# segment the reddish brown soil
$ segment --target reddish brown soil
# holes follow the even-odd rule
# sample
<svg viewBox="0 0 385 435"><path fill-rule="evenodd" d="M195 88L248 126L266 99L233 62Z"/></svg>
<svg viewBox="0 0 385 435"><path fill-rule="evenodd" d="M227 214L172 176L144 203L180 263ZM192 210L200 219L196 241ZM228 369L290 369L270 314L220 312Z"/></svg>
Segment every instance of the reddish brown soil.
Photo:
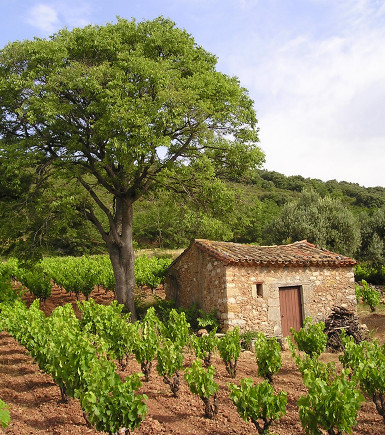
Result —
<svg viewBox="0 0 385 435"><path fill-rule="evenodd" d="M4 331L0 336L0 397L10 406L11 420L10 426L2 431L7 434L95 434L99 432L87 428L78 401L72 400L67 404L60 403L60 390L53 382L51 377L41 372L23 348ZM227 386L230 381L239 384L241 378L248 377L258 380L255 358L251 352L243 352L238 364L236 380L230 379L220 358L216 355L213 360L216 370L216 381L219 385L218 400L219 412L216 418L212 420L205 418L203 412L203 404L199 398L190 393L182 375L180 394L178 400L172 397L168 387L158 375L154 366L150 382L144 383L140 391L148 396L148 414L140 427L133 432L137 435L173 434L216 435L226 435L231 434L244 435L257 433L253 425L242 420L229 398ZM278 435L303 433L300 423L296 401L306 391L302 383L300 375L295 366L288 351L283 351L283 366L275 378L274 387L276 391L286 391L288 395L287 414L279 421L273 424L271 428ZM354 434L385 434L385 427L382 418L378 415L372 402L368 400L362 406ZM48 315L56 305L68 302L76 305L75 298L56 288L51 296L42 307ZM370 328L372 320L378 334L385 319L385 315L365 315L365 321ZM111 296L102 292L94 292L92 296L99 302L108 303ZM140 366L131 358L126 374L140 371ZM338 362L338 355L325 353L321 358L325 361L333 360ZM190 366L194 356L187 352L185 356L185 367Z"/></svg>

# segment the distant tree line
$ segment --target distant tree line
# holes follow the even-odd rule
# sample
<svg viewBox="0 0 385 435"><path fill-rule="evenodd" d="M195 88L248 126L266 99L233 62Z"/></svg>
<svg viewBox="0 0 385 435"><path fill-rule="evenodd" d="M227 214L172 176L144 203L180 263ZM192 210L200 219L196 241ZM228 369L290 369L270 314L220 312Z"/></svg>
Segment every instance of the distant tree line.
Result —
<svg viewBox="0 0 385 435"><path fill-rule="evenodd" d="M257 170L247 173L229 170L221 172L221 188L209 182L195 190L191 189L189 194L160 188L154 190L135 204L135 214L133 226L134 241L135 247L185 248L194 237L263 245L284 244L304 239L323 248L354 257L360 262L377 268L385 265L385 187L366 188L354 183L318 180L296 176L287 176L273 171ZM24 226L28 212L28 202L24 201L25 207L16 208L14 198L23 197L23 185L14 185L3 177L0 186L0 197L4 207L13 207L20 217L15 239L0 238L2 254L16 250L22 251L27 246L25 256L31 258L31 244L23 244L23 240L34 238L35 246L40 246L45 254L66 255L94 254L104 252L103 243L99 235L88 221L74 212L78 204L73 195L74 186L69 183L61 188L59 196L57 186L52 185L46 189L46 193L52 191L40 202L41 212L39 219L30 219L30 227Z"/></svg>
<svg viewBox="0 0 385 435"><path fill-rule="evenodd" d="M264 170L258 170L254 173L236 177L226 177L226 186L220 196L190 198L181 198L177 195L159 191L137 204L136 217L134 224L134 237L139 246L152 245L171 248L185 247L192 238L204 238L265 245L289 243L298 240L305 239L323 248L354 257L359 261L377 265L385 265L385 187L366 188L354 183L331 181L324 182L320 180L294 176L288 177L280 173Z"/></svg>

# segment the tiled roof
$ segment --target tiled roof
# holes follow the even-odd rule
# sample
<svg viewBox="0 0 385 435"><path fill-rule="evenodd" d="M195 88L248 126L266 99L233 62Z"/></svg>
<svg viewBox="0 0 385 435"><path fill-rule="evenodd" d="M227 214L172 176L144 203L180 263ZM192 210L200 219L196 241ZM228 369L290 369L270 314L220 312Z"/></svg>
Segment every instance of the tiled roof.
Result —
<svg viewBox="0 0 385 435"><path fill-rule="evenodd" d="M212 256L227 264L252 265L266 265L270 266L274 265L297 266L331 266L335 267L348 266L353 266L357 263L354 259L344 256L319 248L305 240L286 245L266 246L260 246L227 242L219 242L200 239L196 239L193 243L200 249L207 252Z"/></svg>

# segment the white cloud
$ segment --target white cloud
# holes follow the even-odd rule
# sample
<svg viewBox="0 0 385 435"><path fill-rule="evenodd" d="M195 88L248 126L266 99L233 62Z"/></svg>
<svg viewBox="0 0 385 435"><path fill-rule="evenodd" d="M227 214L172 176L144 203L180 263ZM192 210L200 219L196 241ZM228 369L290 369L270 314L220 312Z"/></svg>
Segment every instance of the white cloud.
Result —
<svg viewBox="0 0 385 435"><path fill-rule="evenodd" d="M57 29L59 22L58 13L54 7L46 4L41 3L36 5L29 11L29 15L27 19L28 23L44 32L52 32Z"/></svg>
<svg viewBox="0 0 385 435"><path fill-rule="evenodd" d="M385 125L382 115L385 111L385 29L376 23L384 9L374 7L372 1L362 0L355 3L355 8L344 11L337 28L317 39L312 33L294 33L290 39L284 41L278 33L269 40L254 39L245 43L230 61L231 70L235 71L254 99L260 122L261 147L266 153L266 168L291 175L298 174L311 177L352 181L362 180L365 185L384 185L382 169L385 165L385 154L380 150L385 144Z"/></svg>
<svg viewBox="0 0 385 435"><path fill-rule="evenodd" d="M90 23L90 17L95 9L88 2L63 0L63 1L50 2L50 4L40 3L34 6L28 11L27 22L41 31L45 35L51 34L64 27L72 28L75 27L82 27Z"/></svg>

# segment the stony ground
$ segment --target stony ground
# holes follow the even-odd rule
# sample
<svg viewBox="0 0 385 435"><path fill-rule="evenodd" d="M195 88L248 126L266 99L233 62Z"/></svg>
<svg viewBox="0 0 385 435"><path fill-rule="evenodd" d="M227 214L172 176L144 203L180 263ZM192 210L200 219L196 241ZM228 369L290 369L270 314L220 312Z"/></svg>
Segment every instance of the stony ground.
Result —
<svg viewBox="0 0 385 435"><path fill-rule="evenodd" d="M79 404L75 399L66 404L60 403L60 390L53 382L51 377L41 372L22 346L15 342L5 331L0 336L0 398L10 405L11 421L10 426L2 431L6 434L95 434L99 432L87 428ZM154 366L150 382L144 383L140 391L148 396L148 414L140 427L134 431L134 435L176 434L213 435L226 435L231 434L244 435L257 433L253 424L245 422L240 418L228 395L227 385L230 381L239 384L241 378L248 377L258 380L255 358L251 352L243 352L239 361L236 380L230 379L218 355L214 356L213 362L216 368L216 381L219 385L218 400L219 412L216 418L212 420L205 418L203 412L203 405L200 399L191 394L182 376L180 396L177 400L172 397L168 387L157 374ZM306 391L302 383L300 375L294 364L288 351L283 351L283 366L275 378L274 387L276 391L286 391L288 395L287 414L272 426L272 430L279 435L298 434L303 433L300 423L296 401ZM353 434L385 434L385 427L382 418L378 415L372 402L368 399L362 406ZM385 314L377 314L361 313L360 317L380 340L384 341L384 329ZM59 289L55 289L53 294L42 308L49 314L56 305L69 302L76 305L74 298ZM108 303L111 297L103 292L95 292L92 296L101 303ZM139 365L132 358L126 373L140 372ZM325 361L333 360L338 362L338 355L325 353L321 358ZM185 353L185 366L190 366L193 359L192 353Z"/></svg>

